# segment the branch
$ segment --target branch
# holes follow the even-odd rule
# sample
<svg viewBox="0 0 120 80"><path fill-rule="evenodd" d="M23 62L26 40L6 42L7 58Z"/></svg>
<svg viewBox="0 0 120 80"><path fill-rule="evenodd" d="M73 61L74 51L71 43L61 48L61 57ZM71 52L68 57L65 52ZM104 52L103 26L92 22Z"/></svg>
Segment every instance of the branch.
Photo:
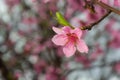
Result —
<svg viewBox="0 0 120 80"><path fill-rule="evenodd" d="M118 10L106 4L101 1L95 0L94 3L95 3L106 9L111 11L119 15L120 15L120 10Z"/></svg>
<svg viewBox="0 0 120 80"><path fill-rule="evenodd" d="M97 21L93 23L91 23L91 24L87 26L81 27L81 30L87 30L85 29L91 30L93 26L94 26L106 18L111 12L112 11L108 11L104 16Z"/></svg>
<svg viewBox="0 0 120 80"><path fill-rule="evenodd" d="M116 14L120 15L120 10L118 10L106 4L101 1L96 0L92 0L92 3L97 4L106 9L107 10L109 11L101 18L97 21L93 23L91 23L91 24L87 26L81 27L81 30L87 30L85 29L91 30L92 27L100 22L105 18L112 12L116 13ZM86 4L88 2L85 0ZM89 7L89 6L88 5L88 7Z"/></svg>

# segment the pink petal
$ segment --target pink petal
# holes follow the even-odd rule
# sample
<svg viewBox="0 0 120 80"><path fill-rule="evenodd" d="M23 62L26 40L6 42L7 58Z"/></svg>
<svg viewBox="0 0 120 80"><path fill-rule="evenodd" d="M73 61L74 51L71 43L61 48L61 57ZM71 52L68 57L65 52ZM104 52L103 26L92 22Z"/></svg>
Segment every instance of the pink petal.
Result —
<svg viewBox="0 0 120 80"><path fill-rule="evenodd" d="M55 35L52 39L53 43L57 45L61 45L62 46L66 44L68 40L66 35L62 34L57 34L59 35Z"/></svg>
<svg viewBox="0 0 120 80"><path fill-rule="evenodd" d="M75 53L76 49L73 42L69 42L63 47L63 51L66 57L70 57Z"/></svg>
<svg viewBox="0 0 120 80"><path fill-rule="evenodd" d="M114 5L120 7L120 0L115 0L114 3Z"/></svg>
<svg viewBox="0 0 120 80"><path fill-rule="evenodd" d="M76 43L77 49L78 51L83 53L85 53L83 52L88 53L88 48L86 44L83 40L81 40L77 41L77 45Z"/></svg>
<svg viewBox="0 0 120 80"><path fill-rule="evenodd" d="M51 0L44 0L44 3L47 3Z"/></svg>
<svg viewBox="0 0 120 80"><path fill-rule="evenodd" d="M82 31L78 28L75 28L74 31L73 29L71 33L75 33L79 39L80 39L82 35Z"/></svg>
<svg viewBox="0 0 120 80"><path fill-rule="evenodd" d="M66 34L70 33L71 29L72 30L69 26L65 26L62 28L63 30Z"/></svg>
<svg viewBox="0 0 120 80"><path fill-rule="evenodd" d="M59 28L53 27L52 26L53 31L58 34L62 34L63 32L63 30Z"/></svg>

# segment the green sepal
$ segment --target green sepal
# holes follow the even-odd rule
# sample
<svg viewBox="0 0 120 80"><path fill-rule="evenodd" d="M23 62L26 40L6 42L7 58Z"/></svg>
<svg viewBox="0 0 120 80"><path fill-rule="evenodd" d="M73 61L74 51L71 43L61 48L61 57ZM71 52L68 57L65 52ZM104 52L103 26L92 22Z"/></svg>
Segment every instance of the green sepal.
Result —
<svg viewBox="0 0 120 80"><path fill-rule="evenodd" d="M60 24L64 26L68 26L72 28L73 28L70 24L63 16L60 12L56 12L56 19L59 23Z"/></svg>

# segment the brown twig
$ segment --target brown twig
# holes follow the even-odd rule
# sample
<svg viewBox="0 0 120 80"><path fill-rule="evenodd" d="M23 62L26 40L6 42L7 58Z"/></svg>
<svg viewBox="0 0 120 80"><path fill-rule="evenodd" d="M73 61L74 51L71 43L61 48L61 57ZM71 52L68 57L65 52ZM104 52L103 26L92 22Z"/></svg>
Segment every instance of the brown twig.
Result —
<svg viewBox="0 0 120 80"><path fill-rule="evenodd" d="M118 10L106 4L101 1L95 0L94 3L95 3L108 10L110 10L115 13L119 15L120 15L120 10Z"/></svg>
<svg viewBox="0 0 120 80"><path fill-rule="evenodd" d="M106 9L107 10L109 11L101 18L97 21L93 23L91 23L91 24L87 26L81 27L82 30L87 30L85 29L91 30L92 27L100 22L105 18L112 12L116 13L116 14L120 15L120 10L118 10L106 4L101 1L96 0L92 0L92 3L97 4ZM85 1L86 3L86 0Z"/></svg>
<svg viewBox="0 0 120 80"><path fill-rule="evenodd" d="M112 11L108 11L104 16L95 22L90 24L90 25L82 27L80 28L83 30L87 30L85 29L91 30L91 28L100 22L108 16L111 12Z"/></svg>

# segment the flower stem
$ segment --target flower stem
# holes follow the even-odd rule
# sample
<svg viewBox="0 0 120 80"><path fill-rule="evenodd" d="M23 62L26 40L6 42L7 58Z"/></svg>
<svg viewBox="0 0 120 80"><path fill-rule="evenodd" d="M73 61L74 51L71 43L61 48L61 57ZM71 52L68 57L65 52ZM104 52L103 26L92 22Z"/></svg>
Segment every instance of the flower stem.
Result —
<svg viewBox="0 0 120 80"><path fill-rule="evenodd" d="M103 17L96 21L97 22L92 23L89 25L82 27L81 26L81 30L87 30L85 29L91 30L93 26L94 26L100 22L108 16L112 11L108 11L104 16L103 14Z"/></svg>

